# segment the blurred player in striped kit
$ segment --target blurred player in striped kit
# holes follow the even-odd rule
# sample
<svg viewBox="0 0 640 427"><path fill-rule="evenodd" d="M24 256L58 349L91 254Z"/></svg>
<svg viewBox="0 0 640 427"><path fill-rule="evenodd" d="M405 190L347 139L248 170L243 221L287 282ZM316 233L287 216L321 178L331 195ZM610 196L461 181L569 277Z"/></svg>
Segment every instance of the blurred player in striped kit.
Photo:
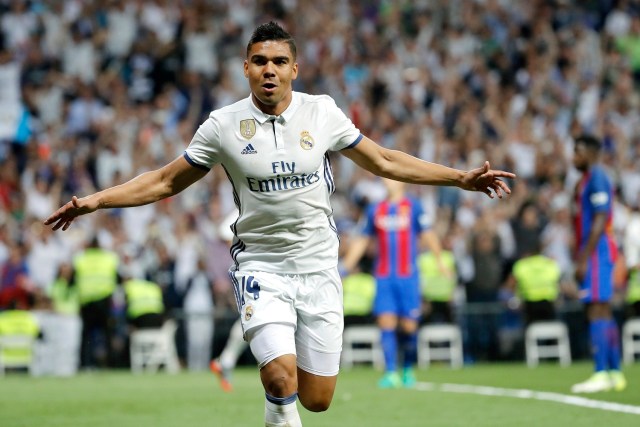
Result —
<svg viewBox="0 0 640 427"><path fill-rule="evenodd" d="M436 258L439 268L444 275L452 274L444 266L440 258L441 248L440 242L434 231L430 229L428 221L419 200L405 193L405 183L387 179L383 180L388 193L384 201L369 205L361 225L361 235L349 248L343 263L345 270L349 272L354 268L367 249L371 240L376 239L376 261L374 272L376 283L376 294L374 304L374 311L381 334L381 342L384 354L385 366L385 373L378 385L383 388L413 387L416 381L413 369L417 359L417 330L421 312L421 299L419 273L417 260L421 247L428 247ZM397 373L399 347L403 356L403 367L401 376Z"/></svg>
<svg viewBox="0 0 640 427"><path fill-rule="evenodd" d="M621 348L618 326L612 315L610 302L614 292L613 277L613 269L617 254L617 248L613 237L612 220L613 190L611 182L603 168L598 163L602 143L595 136L583 135L575 139L574 165L583 175L575 190L575 229L576 245L575 276L580 288L580 296L583 302L587 304L587 314L589 321L591 344L595 371L589 379L572 387L572 393L589 393L612 390L623 390L626 386L626 380L620 369Z"/></svg>

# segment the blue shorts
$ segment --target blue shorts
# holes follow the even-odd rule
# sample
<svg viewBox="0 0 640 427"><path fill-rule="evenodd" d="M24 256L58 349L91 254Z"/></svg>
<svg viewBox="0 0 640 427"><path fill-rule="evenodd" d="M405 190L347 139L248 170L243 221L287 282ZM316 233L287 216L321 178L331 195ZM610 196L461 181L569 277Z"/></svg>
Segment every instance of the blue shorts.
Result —
<svg viewBox="0 0 640 427"><path fill-rule="evenodd" d="M376 279L376 294L374 302L374 315L387 314L394 314L399 317L417 320L420 318L420 286L418 277L410 277L406 278L392 278Z"/></svg>
<svg viewBox="0 0 640 427"><path fill-rule="evenodd" d="M614 286L613 283L613 273L614 263L607 257L600 257L592 256L588 262L586 275L580 286L580 296L582 301L586 303L593 302L609 302L613 295Z"/></svg>

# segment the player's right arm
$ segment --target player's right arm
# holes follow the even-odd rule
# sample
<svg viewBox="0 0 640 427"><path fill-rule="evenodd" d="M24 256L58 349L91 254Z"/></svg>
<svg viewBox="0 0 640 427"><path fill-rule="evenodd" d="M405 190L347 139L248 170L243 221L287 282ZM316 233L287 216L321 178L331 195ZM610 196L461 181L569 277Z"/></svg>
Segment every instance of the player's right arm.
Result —
<svg viewBox="0 0 640 427"><path fill-rule="evenodd" d="M182 155L170 163L157 170L146 172L122 184L111 187L82 198L73 196L72 200L61 207L44 221L45 226L53 224L53 230L61 229L66 230L77 217L101 209L131 207L145 205L177 194L206 175L207 169L193 167Z"/></svg>
<svg viewBox="0 0 640 427"><path fill-rule="evenodd" d="M350 274L354 271L360 260L365 253L370 241L370 237L365 235L355 237L355 240L350 244L344 257L342 261L342 265L346 273Z"/></svg>
<svg viewBox="0 0 640 427"><path fill-rule="evenodd" d="M464 171L425 161L398 150L394 150L383 147L364 135L361 140L351 148L339 151L361 167L379 176L412 184L427 185L456 186L465 190L482 192L493 198L495 193L500 199L505 194L511 194L509 186L501 179L506 178L516 178L514 173L491 169L488 161L478 168Z"/></svg>

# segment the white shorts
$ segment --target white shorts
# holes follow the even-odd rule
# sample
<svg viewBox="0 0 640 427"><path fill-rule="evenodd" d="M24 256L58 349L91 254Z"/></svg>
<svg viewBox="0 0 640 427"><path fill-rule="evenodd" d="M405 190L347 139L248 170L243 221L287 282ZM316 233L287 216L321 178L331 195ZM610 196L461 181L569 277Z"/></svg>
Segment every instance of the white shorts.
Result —
<svg viewBox="0 0 640 427"><path fill-rule="evenodd" d="M253 353L261 367L277 357L286 354L296 354L298 367L310 373L325 376L337 375L342 344L343 320L343 297L341 280L337 268L314 273L295 275L247 271L230 271L245 338L250 342ZM261 328L272 324L287 326L289 328ZM254 336L262 336L253 343ZM258 328L266 333L257 334ZM286 334L293 335L293 339L287 338Z"/></svg>

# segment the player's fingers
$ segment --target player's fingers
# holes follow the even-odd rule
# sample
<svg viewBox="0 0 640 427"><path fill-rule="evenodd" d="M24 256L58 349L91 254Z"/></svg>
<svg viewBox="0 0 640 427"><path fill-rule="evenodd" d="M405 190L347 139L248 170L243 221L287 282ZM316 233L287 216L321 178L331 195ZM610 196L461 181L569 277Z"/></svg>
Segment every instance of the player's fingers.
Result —
<svg viewBox="0 0 640 427"><path fill-rule="evenodd" d="M63 231L65 231L69 228L73 221L73 218L67 220L62 228Z"/></svg>
<svg viewBox="0 0 640 427"><path fill-rule="evenodd" d="M511 190L509 186L504 182L500 180L496 180L495 183L507 194L511 194Z"/></svg>
<svg viewBox="0 0 640 427"><path fill-rule="evenodd" d="M61 228L63 224L63 222L61 219L57 221L52 228L53 231L57 230ZM50 222L53 223L53 221Z"/></svg>
<svg viewBox="0 0 640 427"><path fill-rule="evenodd" d="M477 179L489 171L489 162L484 162L486 163L482 166L471 170L470 172L474 178L475 179Z"/></svg>
<svg viewBox="0 0 640 427"><path fill-rule="evenodd" d="M494 182L491 186L492 189L495 194L496 195L500 198L503 198L504 194L504 193L500 187L495 183Z"/></svg>
<svg viewBox="0 0 640 427"><path fill-rule="evenodd" d="M500 170L492 170L493 175L497 177L510 178L516 178L516 175L513 173Z"/></svg>

